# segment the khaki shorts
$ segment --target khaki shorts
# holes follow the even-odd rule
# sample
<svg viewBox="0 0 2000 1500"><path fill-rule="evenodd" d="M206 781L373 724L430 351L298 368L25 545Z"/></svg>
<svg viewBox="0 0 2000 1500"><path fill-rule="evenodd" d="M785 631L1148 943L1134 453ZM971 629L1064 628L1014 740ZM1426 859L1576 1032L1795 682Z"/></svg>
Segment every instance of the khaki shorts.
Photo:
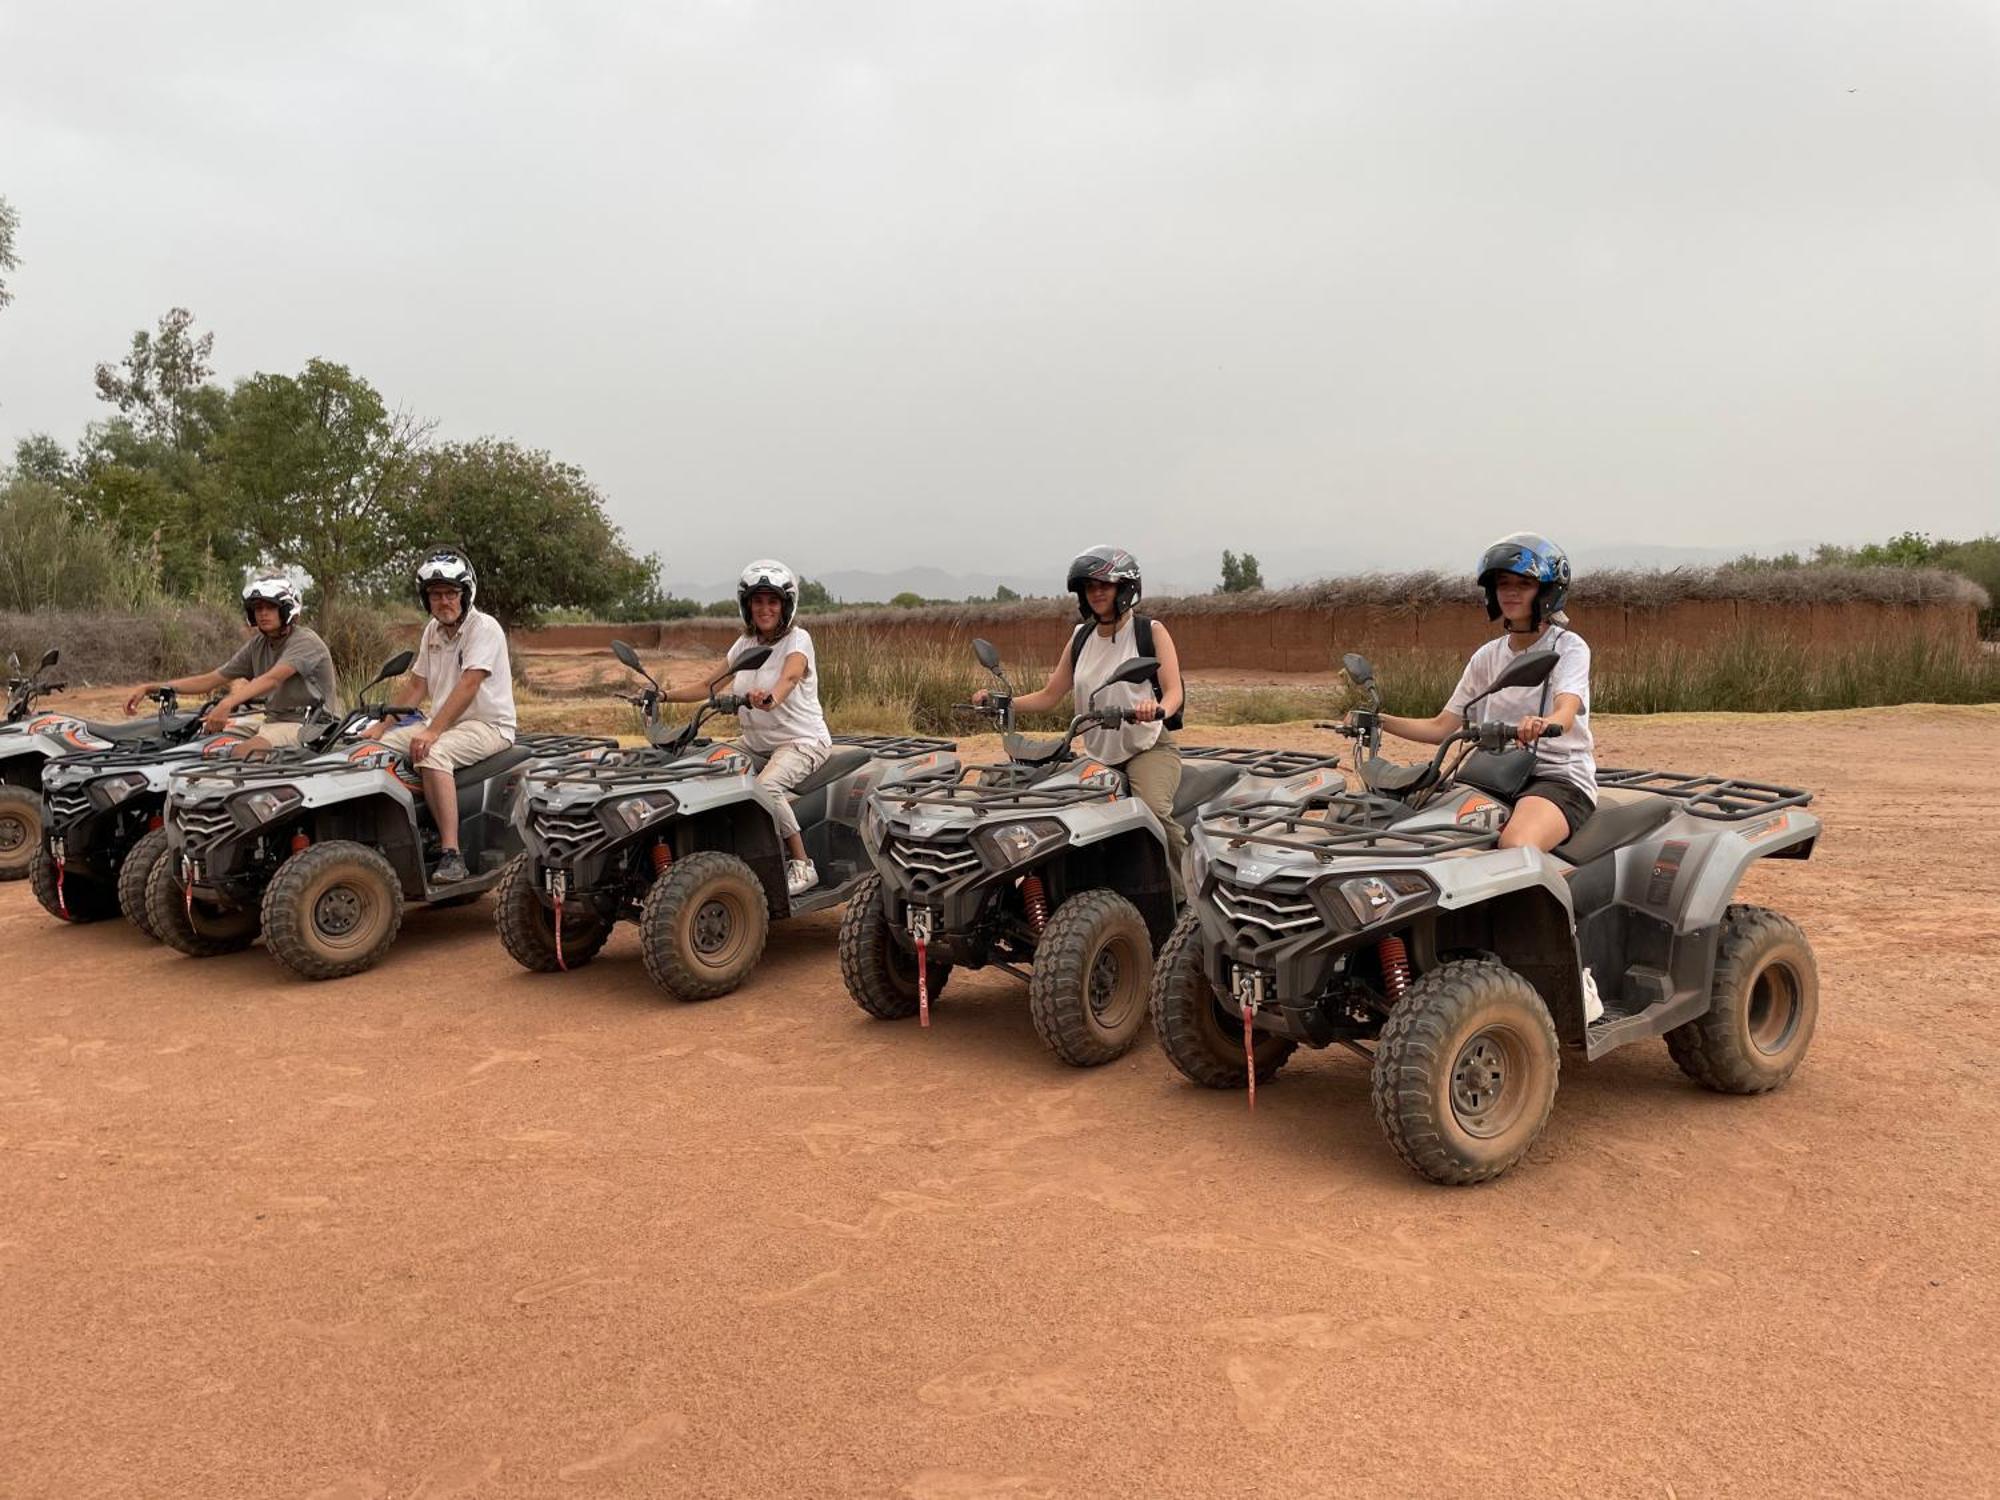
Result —
<svg viewBox="0 0 2000 1500"><path fill-rule="evenodd" d="M254 716L234 721L241 725L253 728L255 738L274 748L293 748L299 744L304 725L296 721L273 721Z"/></svg>
<svg viewBox="0 0 2000 1500"><path fill-rule="evenodd" d="M419 770L456 771L503 750L512 742L511 737L490 724L478 721L461 721L446 729L431 747L424 760L416 764ZM390 731L381 738L381 744L397 751L407 753L416 734L428 726L422 724L410 724Z"/></svg>

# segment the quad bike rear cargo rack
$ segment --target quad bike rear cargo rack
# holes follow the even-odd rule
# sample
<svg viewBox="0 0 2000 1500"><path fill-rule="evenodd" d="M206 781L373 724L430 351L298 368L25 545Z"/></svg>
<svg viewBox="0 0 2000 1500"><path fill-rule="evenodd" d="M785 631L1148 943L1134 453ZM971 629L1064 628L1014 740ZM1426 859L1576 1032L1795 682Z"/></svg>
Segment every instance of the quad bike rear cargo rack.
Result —
<svg viewBox="0 0 2000 1500"><path fill-rule="evenodd" d="M1248 775L1265 779L1282 780L1314 770L1340 770L1339 756L1301 750L1261 749L1232 747L1182 746L1180 752L1183 760L1227 764L1239 767Z"/></svg>
<svg viewBox="0 0 2000 1500"><path fill-rule="evenodd" d="M1598 769L1598 787L1647 793L1680 801L1690 814L1717 821L1742 821L1780 809L1805 806L1812 801L1812 792L1773 784L1705 774L1643 769Z"/></svg>
<svg viewBox="0 0 2000 1500"><path fill-rule="evenodd" d="M1495 834L1481 826L1417 829L1368 825L1367 818L1380 818L1381 804L1377 799L1340 794L1299 804L1276 798L1235 806L1201 819L1200 831L1235 846L1256 845L1310 854L1322 862L1353 858L1426 859L1458 851L1491 847ZM1333 822L1345 810L1365 821Z"/></svg>

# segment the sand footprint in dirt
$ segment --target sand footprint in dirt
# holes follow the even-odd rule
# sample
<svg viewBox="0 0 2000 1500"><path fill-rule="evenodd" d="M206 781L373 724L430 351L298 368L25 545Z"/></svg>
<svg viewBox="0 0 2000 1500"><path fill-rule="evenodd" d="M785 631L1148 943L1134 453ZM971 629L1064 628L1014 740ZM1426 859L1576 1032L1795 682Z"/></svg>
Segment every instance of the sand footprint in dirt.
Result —
<svg viewBox="0 0 2000 1500"><path fill-rule="evenodd" d="M962 1205L949 1200L903 1190L888 1190L879 1194L858 1222L851 1224L828 1218L791 1211L785 1216L802 1225L821 1228L844 1238L863 1240L878 1240L893 1221L906 1215L958 1210Z"/></svg>
<svg viewBox="0 0 2000 1500"><path fill-rule="evenodd" d="M1226 1357L1224 1371L1236 1398L1239 1421L1251 1433L1267 1433L1280 1430L1293 1396L1325 1364L1301 1358L1304 1353L1344 1355L1394 1342L1406 1342L1422 1337L1426 1330L1414 1322L1389 1317L1351 1318L1323 1311L1296 1314L1218 1320L1203 1326L1203 1334L1238 1346Z"/></svg>
<svg viewBox="0 0 2000 1500"><path fill-rule="evenodd" d="M1038 1416L1079 1417L1092 1409L1088 1380L1076 1360L1050 1365L1037 1365L1033 1354L1026 1351L998 1351L974 1356L921 1387L917 1395L922 1402L957 1416L974 1417L1016 1411Z"/></svg>
<svg viewBox="0 0 2000 1500"><path fill-rule="evenodd" d="M587 1287L614 1285L623 1278L598 1276L592 1266L575 1269L565 1274L527 1285L516 1290L509 1299L517 1306L531 1306L558 1296Z"/></svg>
<svg viewBox="0 0 2000 1500"><path fill-rule="evenodd" d="M594 1456L566 1465L557 1472L563 1481L577 1481L605 1471L616 1470L649 1455L663 1444L684 1436L688 1428L688 1420L681 1412L668 1410L654 1413L627 1429L607 1448Z"/></svg>

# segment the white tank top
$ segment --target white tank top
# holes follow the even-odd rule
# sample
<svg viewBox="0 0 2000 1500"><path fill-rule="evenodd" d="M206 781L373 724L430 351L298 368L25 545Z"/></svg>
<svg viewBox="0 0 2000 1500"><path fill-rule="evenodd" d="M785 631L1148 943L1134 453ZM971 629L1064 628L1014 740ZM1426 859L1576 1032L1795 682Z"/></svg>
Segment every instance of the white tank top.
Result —
<svg viewBox="0 0 2000 1500"><path fill-rule="evenodd" d="M1096 698L1096 707L1120 706L1128 708L1154 698L1150 683L1121 683L1103 687L1115 669L1138 655L1134 619L1129 613L1109 638L1093 628L1087 636L1074 668L1074 700L1078 714L1088 711L1097 688L1105 688ZM1085 754L1116 767L1158 743L1165 729L1158 719L1148 723L1126 723L1115 729L1091 728L1080 737Z"/></svg>

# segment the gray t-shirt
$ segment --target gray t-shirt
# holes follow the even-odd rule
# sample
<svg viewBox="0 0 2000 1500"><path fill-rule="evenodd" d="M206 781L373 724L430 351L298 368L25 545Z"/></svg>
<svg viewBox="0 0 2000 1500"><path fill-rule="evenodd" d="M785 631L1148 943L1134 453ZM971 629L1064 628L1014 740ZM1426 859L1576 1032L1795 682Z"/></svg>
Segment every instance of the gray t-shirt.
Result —
<svg viewBox="0 0 2000 1500"><path fill-rule="evenodd" d="M282 662L293 669L293 673L267 696L266 717L279 721L304 720L316 695L331 715L340 713L335 672L328 647L314 631L296 624L275 640L257 630L218 671L232 679L255 679Z"/></svg>
<svg viewBox="0 0 2000 1500"><path fill-rule="evenodd" d="M1544 714L1544 701L1551 712L1559 695L1573 694L1583 702L1572 730L1560 737L1535 743L1536 776L1558 778L1576 785L1594 805L1597 797L1593 736L1590 727L1589 648L1580 636L1562 626L1551 626L1535 647L1555 651L1559 661L1548 683L1545 700L1543 686L1504 689L1485 699L1473 712L1476 720L1516 722L1527 716ZM1449 712L1463 716L1468 700L1484 691L1516 653L1505 636L1486 643L1473 655L1446 707Z"/></svg>

